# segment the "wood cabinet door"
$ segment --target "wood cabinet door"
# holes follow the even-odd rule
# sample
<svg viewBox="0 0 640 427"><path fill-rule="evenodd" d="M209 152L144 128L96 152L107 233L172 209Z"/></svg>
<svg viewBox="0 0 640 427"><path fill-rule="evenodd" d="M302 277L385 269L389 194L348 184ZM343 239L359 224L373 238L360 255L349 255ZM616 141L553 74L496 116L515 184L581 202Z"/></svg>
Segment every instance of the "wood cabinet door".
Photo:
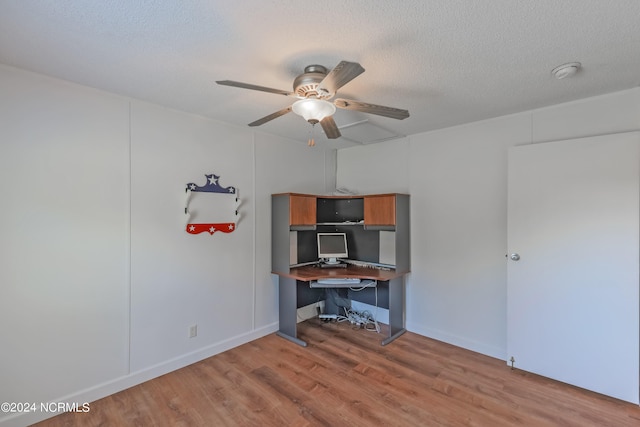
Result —
<svg viewBox="0 0 640 427"><path fill-rule="evenodd" d="M396 225L396 204L395 195L385 195L383 196L364 196L364 221L365 225Z"/></svg>
<svg viewBox="0 0 640 427"><path fill-rule="evenodd" d="M316 225L316 196L292 195L290 197L290 225Z"/></svg>

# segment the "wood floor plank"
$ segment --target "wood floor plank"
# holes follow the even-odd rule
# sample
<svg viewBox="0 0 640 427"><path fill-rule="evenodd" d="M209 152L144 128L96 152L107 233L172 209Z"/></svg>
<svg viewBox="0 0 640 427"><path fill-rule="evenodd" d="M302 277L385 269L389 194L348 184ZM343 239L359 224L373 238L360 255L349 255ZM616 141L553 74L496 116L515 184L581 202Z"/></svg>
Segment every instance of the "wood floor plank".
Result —
<svg viewBox="0 0 640 427"><path fill-rule="evenodd" d="M269 389L246 373L240 370L236 366L227 364L218 358L210 358L198 365L202 365L201 378L200 382L204 383L202 390L203 395L209 395L209 387L215 387L211 395L217 396L214 402L214 406L221 406L224 410L222 416L234 421L229 425L246 425L257 424L278 426L297 416L297 411L284 405L282 399L271 393Z"/></svg>
<svg viewBox="0 0 640 427"><path fill-rule="evenodd" d="M314 319L298 324L299 336L308 342L308 347L302 347L272 334L92 403L90 413L65 413L39 423L38 427L107 426L293 426L299 427L320 426L528 426L632 427L640 425L640 407L529 373L510 368L505 362L408 332L387 346L379 345L387 330L382 334L355 328L347 323L325 322Z"/></svg>

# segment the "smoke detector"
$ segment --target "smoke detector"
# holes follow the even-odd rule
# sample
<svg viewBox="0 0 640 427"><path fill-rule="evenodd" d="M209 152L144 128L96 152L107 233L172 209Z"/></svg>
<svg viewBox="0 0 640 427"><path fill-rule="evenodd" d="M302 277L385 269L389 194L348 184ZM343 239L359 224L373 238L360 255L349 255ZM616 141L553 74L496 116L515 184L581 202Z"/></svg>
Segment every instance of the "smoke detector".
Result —
<svg viewBox="0 0 640 427"><path fill-rule="evenodd" d="M577 62L570 62L572 63L567 63L559 66L553 69L551 73L554 77L560 80L568 77L572 77L574 75L579 71L581 67L581 63Z"/></svg>

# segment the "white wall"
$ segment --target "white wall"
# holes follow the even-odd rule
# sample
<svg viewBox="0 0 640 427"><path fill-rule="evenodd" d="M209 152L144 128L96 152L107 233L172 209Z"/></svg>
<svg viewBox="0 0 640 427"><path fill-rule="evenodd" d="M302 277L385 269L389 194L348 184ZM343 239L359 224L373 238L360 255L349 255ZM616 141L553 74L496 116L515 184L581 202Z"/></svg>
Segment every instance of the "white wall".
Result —
<svg viewBox="0 0 640 427"><path fill-rule="evenodd" d="M334 188L335 154L240 128L0 65L0 228L0 402L80 402L91 401L277 330L277 287L270 274L270 193L287 191L325 192ZM235 232L191 235L184 231L185 185L189 182L204 184L206 172L220 174L220 185L239 187L241 219ZM39 412L22 416L0 413L0 426L23 426L47 417ZM188 339L188 327L197 323L198 336Z"/></svg>
<svg viewBox="0 0 640 427"><path fill-rule="evenodd" d="M640 130L640 88L465 125L416 135L383 144L349 148L338 151L337 186L355 189L365 193L395 191L411 193L412 270L407 283L407 328L412 331L502 359L506 359L506 286L507 150L511 146L593 135Z"/></svg>
<svg viewBox="0 0 640 427"><path fill-rule="evenodd" d="M393 192L402 193L408 193L410 184L409 167L410 160L409 151L409 137L391 141L338 150L336 187L362 194L389 193Z"/></svg>
<svg viewBox="0 0 640 427"><path fill-rule="evenodd" d="M7 68L0 68L0 194L3 202L0 214L0 402L49 401L127 374L129 335L129 199L128 102L124 99ZM0 420L8 418L11 414L0 413Z"/></svg>

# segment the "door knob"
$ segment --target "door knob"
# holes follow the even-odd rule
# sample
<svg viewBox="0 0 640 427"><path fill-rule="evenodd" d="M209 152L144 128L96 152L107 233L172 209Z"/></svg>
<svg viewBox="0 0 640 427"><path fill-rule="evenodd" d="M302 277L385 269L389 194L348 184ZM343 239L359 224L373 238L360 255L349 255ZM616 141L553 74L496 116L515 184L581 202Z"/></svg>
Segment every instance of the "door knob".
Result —
<svg viewBox="0 0 640 427"><path fill-rule="evenodd" d="M516 261L520 260L520 255L517 253L512 253L510 256L510 258L511 260Z"/></svg>

